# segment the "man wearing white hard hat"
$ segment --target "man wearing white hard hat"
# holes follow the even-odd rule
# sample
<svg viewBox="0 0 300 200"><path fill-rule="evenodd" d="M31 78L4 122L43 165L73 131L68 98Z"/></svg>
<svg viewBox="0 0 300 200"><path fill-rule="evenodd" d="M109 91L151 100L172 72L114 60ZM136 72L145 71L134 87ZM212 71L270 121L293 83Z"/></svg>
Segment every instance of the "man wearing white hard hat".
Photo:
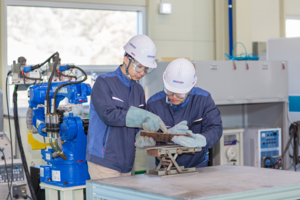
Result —
<svg viewBox="0 0 300 200"><path fill-rule="evenodd" d="M134 163L135 153L135 147L134 145L136 132L141 128L151 131L158 131L160 128L163 132L167 132L165 125L159 117L143 109L146 107L144 90L137 81L158 66L155 61L156 53L156 47L152 40L147 35L137 35L130 39L124 47L125 53L123 63L116 71L98 76L92 90L91 94L90 113L87 151L86 156L89 172L91 179L98 179L122 176L130 175Z"/></svg>
<svg viewBox="0 0 300 200"><path fill-rule="evenodd" d="M148 100L147 109L161 118L167 127L173 127L168 130L169 133L187 133L191 137L181 136L173 136L172 141L177 144L188 147L204 147L202 151L194 154L183 154L178 156L176 161L179 165L187 168L192 167L200 167L207 166L209 157L208 152L208 148L212 148L217 143L221 137L223 128L220 113L213 100L209 92L195 86L197 79L195 66L188 60L183 58L179 58L171 62L167 67L163 75L164 86L163 91L157 93ZM153 143L148 142L144 137L138 137L138 138L135 144L138 147L149 146L153 146Z"/></svg>

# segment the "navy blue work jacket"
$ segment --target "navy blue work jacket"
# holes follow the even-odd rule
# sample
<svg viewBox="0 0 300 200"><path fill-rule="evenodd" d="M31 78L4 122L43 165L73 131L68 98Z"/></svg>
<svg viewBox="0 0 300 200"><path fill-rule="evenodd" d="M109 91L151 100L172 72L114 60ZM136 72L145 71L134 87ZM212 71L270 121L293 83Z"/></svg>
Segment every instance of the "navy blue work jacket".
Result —
<svg viewBox="0 0 300 200"><path fill-rule="evenodd" d="M147 110L159 116L168 128L172 127L185 119L188 123L188 127L195 121L202 118L203 120L202 124L195 125L192 129L193 133L201 134L205 137L207 142L207 146L203 148L203 150L194 154L183 154L178 156L176 160L179 166L183 166L187 168L192 167L198 167L203 166L203 164L207 163L209 157L208 152L208 148L212 148L219 140L221 138L223 129L222 124L220 113L213 100L210 94L206 91L200 88L194 87L191 91L188 96L184 102L178 105L172 105L164 92L164 91L159 92L152 96L148 101L147 106Z"/></svg>
<svg viewBox="0 0 300 200"><path fill-rule="evenodd" d="M131 172L134 163L135 153L135 135L138 129L126 127L126 117L128 109L132 106L143 108L145 107L145 96L143 88L135 81L131 81L124 75L119 67L116 71L98 76L92 89L91 96L89 124L86 159L91 162L124 173Z"/></svg>

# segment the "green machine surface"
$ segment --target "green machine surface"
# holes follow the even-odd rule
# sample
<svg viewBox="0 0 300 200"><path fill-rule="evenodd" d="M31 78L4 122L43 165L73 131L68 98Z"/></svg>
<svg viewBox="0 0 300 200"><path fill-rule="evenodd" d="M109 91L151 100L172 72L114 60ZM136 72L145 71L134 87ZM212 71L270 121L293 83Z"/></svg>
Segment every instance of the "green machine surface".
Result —
<svg viewBox="0 0 300 200"><path fill-rule="evenodd" d="M224 165L196 169L200 173L173 175L163 177L152 175L138 175L126 177L122 177L87 181L87 200L114 199L123 199L130 200L137 199L141 200L152 199L202 199L220 199L224 200L253 199L270 199L274 200L279 199L300 199L300 173L289 171L260 168L241 166Z"/></svg>

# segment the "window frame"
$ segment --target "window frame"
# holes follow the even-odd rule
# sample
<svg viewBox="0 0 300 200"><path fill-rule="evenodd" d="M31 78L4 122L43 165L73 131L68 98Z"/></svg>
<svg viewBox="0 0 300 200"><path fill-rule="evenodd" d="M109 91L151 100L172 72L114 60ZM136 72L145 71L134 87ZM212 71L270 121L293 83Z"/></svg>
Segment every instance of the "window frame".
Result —
<svg viewBox="0 0 300 200"><path fill-rule="evenodd" d="M39 1L17 0L5 0L5 18L4 22L5 30L7 30L7 6L19 6L42 7L60 8L81 9L100 10L123 11L132 11L137 12L137 34L147 34L147 28L146 24L147 20L147 10L145 6L138 6L118 5L106 4L84 3L63 2ZM93 73L106 73L115 70L119 65L77 65L80 67L89 75ZM10 64L7 58L7 31L5 31L5 47L6 69L6 75L10 69ZM28 106L19 106L19 113L20 117L25 117ZM10 95L7 100L11 101ZM13 107L10 107L10 112L12 111ZM86 108L86 106L83 107ZM9 90L8 93L9 94Z"/></svg>

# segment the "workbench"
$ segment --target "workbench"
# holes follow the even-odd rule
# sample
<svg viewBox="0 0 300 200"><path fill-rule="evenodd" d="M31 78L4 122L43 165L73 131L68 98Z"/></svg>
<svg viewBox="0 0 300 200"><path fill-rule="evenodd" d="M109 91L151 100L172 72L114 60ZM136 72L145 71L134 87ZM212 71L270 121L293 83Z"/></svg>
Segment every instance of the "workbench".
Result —
<svg viewBox="0 0 300 200"><path fill-rule="evenodd" d="M161 200L168 199L220 199L225 200L256 199L261 199L265 200L270 199L274 200L279 199L300 199L300 173L288 171L272 169L227 165L217 166L201 168L197 169L199 173L189 174L171 175L167 177L163 177L152 175L137 175L133 176L94 180L87 181L87 200L114 199L120 199L131 200L136 199L140 200L153 199L157 199Z"/></svg>

